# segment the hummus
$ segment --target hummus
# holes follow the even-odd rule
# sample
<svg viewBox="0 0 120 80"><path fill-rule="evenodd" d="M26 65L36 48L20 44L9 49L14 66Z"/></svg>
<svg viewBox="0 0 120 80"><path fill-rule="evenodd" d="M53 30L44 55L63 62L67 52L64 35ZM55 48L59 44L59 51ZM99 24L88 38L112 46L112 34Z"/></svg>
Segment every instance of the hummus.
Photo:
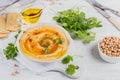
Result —
<svg viewBox="0 0 120 80"><path fill-rule="evenodd" d="M20 37L19 44L21 52L26 56L33 60L45 62L48 61L53 61L58 59L65 55L69 45L69 42L65 34L62 30L57 27L52 26L48 25L43 25L39 26L30 28L23 32L22 36Z"/></svg>

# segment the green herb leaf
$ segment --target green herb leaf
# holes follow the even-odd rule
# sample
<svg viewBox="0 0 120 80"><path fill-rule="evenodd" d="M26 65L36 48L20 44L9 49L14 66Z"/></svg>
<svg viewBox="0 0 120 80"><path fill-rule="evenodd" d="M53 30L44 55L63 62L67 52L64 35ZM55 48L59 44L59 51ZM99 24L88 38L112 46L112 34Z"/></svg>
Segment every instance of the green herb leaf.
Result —
<svg viewBox="0 0 120 80"><path fill-rule="evenodd" d="M59 38L57 38L53 39L55 40L57 44L62 44L62 40Z"/></svg>
<svg viewBox="0 0 120 80"><path fill-rule="evenodd" d="M94 17L86 18L86 17L84 12L80 12L79 10L69 9L67 10L66 10L58 12L58 15L54 17L53 16L53 20L55 20L57 22L70 33L72 37L72 38L76 38L77 40L77 38L81 40L83 40L83 42L88 43L89 43L95 39L95 35L91 37L91 34L93 33L89 33L89 29L90 30L93 28L97 28L102 26L100 21L96 20L98 19ZM71 34L72 32L74 34Z"/></svg>
<svg viewBox="0 0 120 80"><path fill-rule="evenodd" d="M64 58L63 58L62 62L63 64L67 64L71 62L69 61L73 61L73 57L69 55L67 56Z"/></svg>
<svg viewBox="0 0 120 80"><path fill-rule="evenodd" d="M85 39L86 38L88 34L86 32L76 31L75 33L79 39Z"/></svg>
<svg viewBox="0 0 120 80"><path fill-rule="evenodd" d="M48 54L49 48L47 46L44 50L44 54Z"/></svg>
<svg viewBox="0 0 120 80"><path fill-rule="evenodd" d="M48 43L49 43L46 39L42 44L42 46L47 47L48 47Z"/></svg>
<svg viewBox="0 0 120 80"><path fill-rule="evenodd" d="M9 43L7 47L5 48L7 49L3 49L4 55L5 55L7 59L14 59L17 55L18 50L16 46L12 43Z"/></svg>
<svg viewBox="0 0 120 80"><path fill-rule="evenodd" d="M66 70L66 73L70 75L71 75L75 74L76 70L76 66L72 64L69 64Z"/></svg>
<svg viewBox="0 0 120 80"><path fill-rule="evenodd" d="M91 35L87 36L84 40L84 43L88 44L89 43L94 40L95 40L95 37L96 33L91 32L87 33Z"/></svg>
<svg viewBox="0 0 120 80"><path fill-rule="evenodd" d="M84 43L88 44L89 43L94 40L95 40L95 36L91 36L87 37L85 40L84 38Z"/></svg>

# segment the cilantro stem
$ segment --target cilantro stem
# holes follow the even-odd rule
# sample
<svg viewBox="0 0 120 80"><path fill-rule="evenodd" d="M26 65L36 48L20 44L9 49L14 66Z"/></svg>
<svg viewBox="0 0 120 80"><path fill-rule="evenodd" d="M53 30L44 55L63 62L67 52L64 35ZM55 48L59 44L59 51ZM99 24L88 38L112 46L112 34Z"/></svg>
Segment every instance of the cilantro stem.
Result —
<svg viewBox="0 0 120 80"><path fill-rule="evenodd" d="M16 38L13 44L15 44L17 40Z"/></svg>

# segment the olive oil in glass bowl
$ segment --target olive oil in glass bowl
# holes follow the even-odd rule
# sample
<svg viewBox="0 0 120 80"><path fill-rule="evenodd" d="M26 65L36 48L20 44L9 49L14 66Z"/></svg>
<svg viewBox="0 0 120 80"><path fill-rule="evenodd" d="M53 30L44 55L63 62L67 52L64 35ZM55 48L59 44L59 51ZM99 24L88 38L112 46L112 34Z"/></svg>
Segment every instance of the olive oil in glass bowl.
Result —
<svg viewBox="0 0 120 80"><path fill-rule="evenodd" d="M24 9L24 11L23 9L21 13L22 19L25 23L29 23L32 24L37 23L38 19L39 20L44 8L44 6L37 6L37 4L34 4L34 5Z"/></svg>

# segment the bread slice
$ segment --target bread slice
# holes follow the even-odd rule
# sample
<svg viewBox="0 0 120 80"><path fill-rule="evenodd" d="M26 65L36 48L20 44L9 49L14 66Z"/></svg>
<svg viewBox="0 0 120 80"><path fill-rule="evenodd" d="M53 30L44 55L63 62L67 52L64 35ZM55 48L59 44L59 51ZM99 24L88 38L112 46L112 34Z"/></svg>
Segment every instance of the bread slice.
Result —
<svg viewBox="0 0 120 80"><path fill-rule="evenodd" d="M0 15L0 34L6 34L10 32L6 29L5 23L6 24L4 16Z"/></svg>
<svg viewBox="0 0 120 80"><path fill-rule="evenodd" d="M18 13L13 12L15 13L7 13L7 19L6 24L7 30L12 31L17 31L20 27L21 26L19 22L17 21L20 16L20 14Z"/></svg>
<svg viewBox="0 0 120 80"><path fill-rule="evenodd" d="M4 38L8 36L8 34L0 34L0 39Z"/></svg>

